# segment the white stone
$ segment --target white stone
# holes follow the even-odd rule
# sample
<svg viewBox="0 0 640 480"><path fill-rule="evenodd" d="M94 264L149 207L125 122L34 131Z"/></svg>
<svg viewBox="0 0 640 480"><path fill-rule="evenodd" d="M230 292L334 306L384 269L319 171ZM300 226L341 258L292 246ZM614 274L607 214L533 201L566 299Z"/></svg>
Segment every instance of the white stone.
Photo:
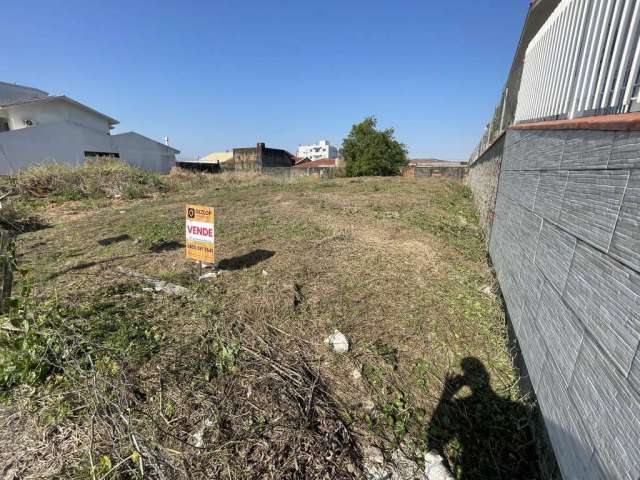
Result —
<svg viewBox="0 0 640 480"><path fill-rule="evenodd" d="M349 343L345 335L336 329L333 334L332 334L325 339L324 343L329 346L337 353L345 353L349 351Z"/></svg>
<svg viewBox="0 0 640 480"><path fill-rule="evenodd" d="M204 274L198 277L200 281L212 278L214 279L217 278L217 273L215 272L212 272Z"/></svg>
<svg viewBox="0 0 640 480"><path fill-rule="evenodd" d="M454 480L453 476L447 467L445 466L443 457L435 450L432 450L425 454L425 473L428 480Z"/></svg>

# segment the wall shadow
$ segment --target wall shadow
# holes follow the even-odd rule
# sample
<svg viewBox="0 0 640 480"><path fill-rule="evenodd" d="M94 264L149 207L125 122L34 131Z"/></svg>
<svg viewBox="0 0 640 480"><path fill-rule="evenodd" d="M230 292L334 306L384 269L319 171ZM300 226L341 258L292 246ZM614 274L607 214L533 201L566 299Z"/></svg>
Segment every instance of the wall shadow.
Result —
<svg viewBox="0 0 640 480"><path fill-rule="evenodd" d="M458 478L463 480L480 479L535 479L540 478L535 442L530 427L532 412L529 408L499 396L491 387L489 374L482 362L475 357L467 357L461 361L462 375L448 375L445 379L444 389L427 430L428 448L437 450L442 455L446 450L450 452L451 468ZM471 394L455 396L465 387L469 388Z"/></svg>
<svg viewBox="0 0 640 480"><path fill-rule="evenodd" d="M275 253L275 252L267 250L258 249L243 255L221 260L218 265L218 268L225 270L239 270L251 267L272 257Z"/></svg>

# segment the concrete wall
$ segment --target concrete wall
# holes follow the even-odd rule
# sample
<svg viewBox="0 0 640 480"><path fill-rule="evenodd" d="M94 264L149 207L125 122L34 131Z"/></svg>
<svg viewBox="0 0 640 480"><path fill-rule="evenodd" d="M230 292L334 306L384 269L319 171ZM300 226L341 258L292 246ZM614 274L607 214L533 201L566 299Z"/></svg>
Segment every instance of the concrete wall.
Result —
<svg viewBox="0 0 640 480"><path fill-rule="evenodd" d="M448 166L444 165L432 166L411 165L406 167L402 170L402 175L409 177L445 177L463 180L468 172L468 168L465 166L455 165L457 166Z"/></svg>
<svg viewBox="0 0 640 480"><path fill-rule="evenodd" d="M175 156L177 151L163 144L133 132L110 136L120 156L120 158L128 163L143 169L160 173L168 173L176 162Z"/></svg>
<svg viewBox="0 0 640 480"><path fill-rule="evenodd" d="M640 472L640 132L511 130L506 135L490 247L490 251L507 306L557 459L565 479L639 479Z"/></svg>
<svg viewBox="0 0 640 480"><path fill-rule="evenodd" d="M62 122L54 124L44 125L0 133L0 175L6 175L36 164L47 163L63 163L77 165L84 163L84 152L88 151L117 153L117 149L113 144L109 135L100 134L92 130L83 128L67 122Z"/></svg>
<svg viewBox="0 0 640 480"><path fill-rule="evenodd" d="M474 194L474 204L479 213L480 223L487 239L491 238L491 232L498 185L498 180L500 172L503 152L505 135L503 135L495 141L489 149L473 163L469 170L466 180L466 184L470 187Z"/></svg>
<svg viewBox="0 0 640 480"><path fill-rule="evenodd" d="M250 148L239 148L233 149L233 160L229 163L232 163L235 170L249 170L253 171L257 169L257 149L249 147Z"/></svg>
<svg viewBox="0 0 640 480"><path fill-rule="evenodd" d="M166 174L175 163L175 151L162 144L135 133L130 133L111 136L68 122L60 122L0 133L0 175L6 175L33 165L45 163L61 163L73 165L79 165L85 162L85 152L118 153L123 161L147 170Z"/></svg>
<svg viewBox="0 0 640 480"><path fill-rule="evenodd" d="M261 163L263 167L272 167L281 168L283 167L288 168L293 166L292 159L289 155L285 150L278 149L264 148L262 152Z"/></svg>
<svg viewBox="0 0 640 480"><path fill-rule="evenodd" d="M239 148L233 149L233 164L235 170L241 170L258 171L265 167L270 168L287 168L292 167L292 160L288 153L284 150L267 148L263 144L259 144L254 148Z"/></svg>

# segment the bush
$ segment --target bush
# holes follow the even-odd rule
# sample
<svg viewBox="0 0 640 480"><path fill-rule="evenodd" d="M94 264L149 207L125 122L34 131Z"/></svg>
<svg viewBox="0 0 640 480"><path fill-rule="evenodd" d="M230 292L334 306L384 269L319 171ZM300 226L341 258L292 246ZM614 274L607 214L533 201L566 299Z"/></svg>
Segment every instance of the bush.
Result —
<svg viewBox="0 0 640 480"><path fill-rule="evenodd" d="M395 140L394 135L394 129L377 130L377 121L375 117L369 117L360 123L353 126L348 136L343 140L342 153L346 163L346 172L348 176L381 176L398 175L401 169L407 162L407 150L405 145Z"/></svg>
<svg viewBox="0 0 640 480"><path fill-rule="evenodd" d="M157 175L129 165L121 161L108 161L95 164L74 167L61 164L47 164L36 166L17 173L9 178L13 193L23 199L42 198L49 198L56 201L78 200L88 198L111 198L115 197L136 198L144 197L156 192L167 191L167 184Z"/></svg>
<svg viewBox="0 0 640 480"><path fill-rule="evenodd" d="M18 204L14 201L5 201L0 201L0 229L18 232L28 231L41 225L39 219L34 215L23 205Z"/></svg>

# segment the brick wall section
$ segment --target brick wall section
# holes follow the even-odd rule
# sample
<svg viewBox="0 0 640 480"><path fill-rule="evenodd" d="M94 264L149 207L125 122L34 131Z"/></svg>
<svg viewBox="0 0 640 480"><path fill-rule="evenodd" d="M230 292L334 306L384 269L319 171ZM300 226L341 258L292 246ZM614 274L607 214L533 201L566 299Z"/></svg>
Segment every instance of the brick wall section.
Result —
<svg viewBox="0 0 640 480"><path fill-rule="evenodd" d="M486 239L491 237L491 226L496 200L497 189L504 144L504 135L495 141L493 145L470 166L465 182L469 186L473 193L474 202L479 214L480 223L484 231Z"/></svg>
<svg viewBox="0 0 640 480"><path fill-rule="evenodd" d="M507 306L557 459L565 479L640 479L640 132L581 130L523 130L509 130L505 140L492 234L489 248ZM490 176L491 160L472 169L469 180L475 192L480 192L481 211L489 207L491 186L473 187Z"/></svg>

